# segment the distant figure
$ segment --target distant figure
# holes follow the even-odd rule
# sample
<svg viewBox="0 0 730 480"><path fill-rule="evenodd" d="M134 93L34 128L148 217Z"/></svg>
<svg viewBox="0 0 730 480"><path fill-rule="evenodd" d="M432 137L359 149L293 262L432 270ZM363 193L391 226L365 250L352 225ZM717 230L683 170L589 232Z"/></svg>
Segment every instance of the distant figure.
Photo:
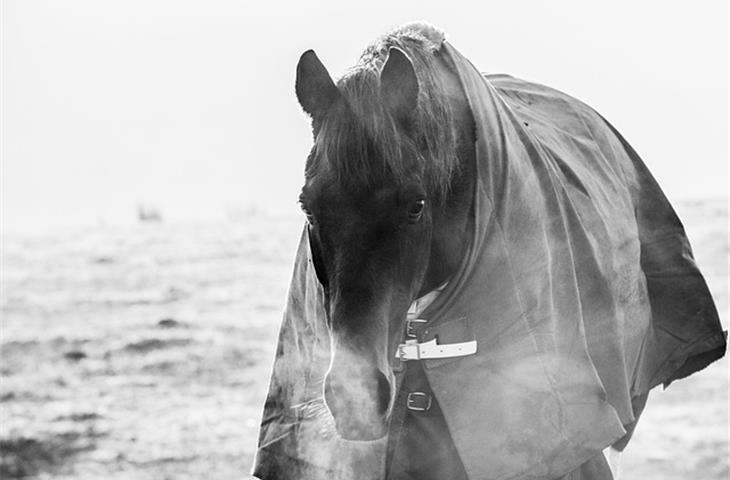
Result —
<svg viewBox="0 0 730 480"><path fill-rule="evenodd" d="M146 207L142 205L138 205L137 212L138 210L138 218L139 222L143 223L150 222L155 222L157 223L162 222L162 217L160 212L158 209L151 207Z"/></svg>

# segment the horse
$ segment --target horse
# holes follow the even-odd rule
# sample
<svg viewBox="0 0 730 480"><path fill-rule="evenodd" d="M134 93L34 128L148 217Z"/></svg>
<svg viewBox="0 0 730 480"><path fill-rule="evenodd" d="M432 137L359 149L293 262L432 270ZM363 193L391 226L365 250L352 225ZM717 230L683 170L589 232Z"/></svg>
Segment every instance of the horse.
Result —
<svg viewBox="0 0 730 480"><path fill-rule="evenodd" d="M314 145L307 161L300 202L308 220L312 248L322 283L327 286L328 320L332 330L333 360L325 382L325 400L335 419L338 432L345 438L363 439L383 436L396 388L390 362L402 322L412 301L444 283L455 271L464 254L472 221L469 215L474 187L474 129L469 107L447 58L434 49L421 47L425 39L394 35L393 41L366 51L359 64L335 85L313 51L305 52L297 67L296 94L304 110L312 117Z"/></svg>
<svg viewBox="0 0 730 480"><path fill-rule="evenodd" d="M412 22L375 41L336 83L312 49L302 54L296 69L295 92L302 109L311 118L313 145L307 159L299 201L306 220L267 401L255 473L262 478L308 477L319 453L305 454L304 426L310 417L292 412L320 401L338 439L355 445L386 440L385 472L371 478L555 478L578 471L571 478L613 478L602 449L627 442L652 386L691 374L724 354L724 339L711 297L692 259L681 224L641 160L611 125L585 105L557 91L504 76L482 76L431 25ZM679 349L678 339L703 338L703 348ZM664 281L667 264L684 273L683 280ZM688 322L689 312L705 311L703 318ZM322 355L327 356L325 369L316 366ZM409 312L426 297L429 305Z"/></svg>

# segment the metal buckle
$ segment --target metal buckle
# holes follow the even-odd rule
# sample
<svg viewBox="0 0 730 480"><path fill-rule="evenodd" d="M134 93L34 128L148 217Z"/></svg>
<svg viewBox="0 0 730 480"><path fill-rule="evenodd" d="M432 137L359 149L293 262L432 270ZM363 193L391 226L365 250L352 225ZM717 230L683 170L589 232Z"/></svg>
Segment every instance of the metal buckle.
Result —
<svg viewBox="0 0 730 480"><path fill-rule="evenodd" d="M398 345L396 355L401 361L405 361L413 359L420 359L420 354L419 345L416 339L413 340L406 340L405 343Z"/></svg>
<svg viewBox="0 0 730 480"><path fill-rule="evenodd" d="M407 397L407 403L406 407L410 410L415 411L428 411L431 407L432 400L431 399L431 395L423 392L410 392Z"/></svg>
<svg viewBox="0 0 730 480"><path fill-rule="evenodd" d="M406 336L410 338L417 338L416 325L414 324L424 324L428 321L424 319L414 318L416 319L411 319L407 320L406 327Z"/></svg>

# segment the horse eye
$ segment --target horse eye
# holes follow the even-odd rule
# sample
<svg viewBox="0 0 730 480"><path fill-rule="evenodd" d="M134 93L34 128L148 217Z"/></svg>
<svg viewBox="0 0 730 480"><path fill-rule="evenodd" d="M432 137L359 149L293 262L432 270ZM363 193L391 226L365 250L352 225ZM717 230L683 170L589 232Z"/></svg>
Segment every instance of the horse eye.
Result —
<svg viewBox="0 0 730 480"><path fill-rule="evenodd" d="M409 220L412 222L418 221L421 217L424 209L425 203L425 199L418 199L411 203L408 210Z"/></svg>

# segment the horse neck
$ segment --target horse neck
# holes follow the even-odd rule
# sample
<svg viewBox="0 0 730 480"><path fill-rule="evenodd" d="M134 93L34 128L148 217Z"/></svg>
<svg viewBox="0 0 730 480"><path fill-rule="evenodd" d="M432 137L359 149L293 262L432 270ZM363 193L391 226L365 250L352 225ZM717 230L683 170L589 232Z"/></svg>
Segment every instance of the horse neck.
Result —
<svg viewBox="0 0 730 480"><path fill-rule="evenodd" d="M475 183L475 143L473 118L458 78L450 73L449 96L458 134L458 150L459 168L453 178L447 195L444 201L434 208L431 247L429 265L420 294L425 294L448 281L456 271L469 245L469 240L473 227L472 211Z"/></svg>

